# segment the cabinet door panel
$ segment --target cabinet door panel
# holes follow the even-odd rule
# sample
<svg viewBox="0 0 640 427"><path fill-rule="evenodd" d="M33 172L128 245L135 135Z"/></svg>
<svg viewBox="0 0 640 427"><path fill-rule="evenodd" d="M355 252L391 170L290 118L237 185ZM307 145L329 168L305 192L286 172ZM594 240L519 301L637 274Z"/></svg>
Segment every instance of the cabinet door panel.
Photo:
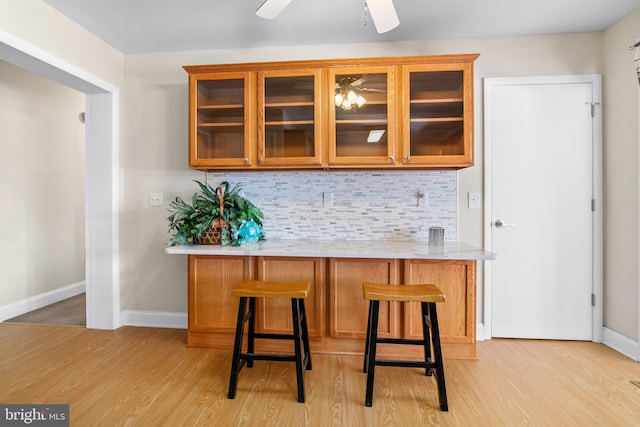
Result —
<svg viewBox="0 0 640 427"><path fill-rule="evenodd" d="M433 284L445 293L446 303L437 303L439 326L442 342L451 342L466 343L475 341L475 261L406 260L405 285L418 284ZM405 303L405 322L404 333L406 338L420 339L422 334L419 303Z"/></svg>
<svg viewBox="0 0 640 427"><path fill-rule="evenodd" d="M321 164L321 133L322 129L321 110L321 74L319 69L311 70L262 71L258 73L258 164L262 166L317 165Z"/></svg>
<svg viewBox="0 0 640 427"><path fill-rule="evenodd" d="M321 313L324 306L324 258L266 257L258 257L258 280L273 281L291 281L306 280L311 282L311 287L309 295L305 300L305 307L307 314L307 325L310 337L320 337L322 333ZM291 299L269 298L257 299L257 317L256 328L259 332L270 333L290 334L292 330Z"/></svg>
<svg viewBox="0 0 640 427"><path fill-rule="evenodd" d="M402 132L404 164L423 164L469 166L473 165L473 88L472 63L453 63L449 64L402 65L402 101L401 105L403 128Z"/></svg>
<svg viewBox="0 0 640 427"><path fill-rule="evenodd" d="M329 70L329 147L329 163L337 165L377 164L391 165L395 164L395 146L396 142L395 127L395 68L390 66L366 67L348 67Z"/></svg>
<svg viewBox="0 0 640 427"><path fill-rule="evenodd" d="M391 259L349 259L335 258L330 260L330 331L330 337L361 338L366 337L368 308L370 303L363 298L362 283L369 282L387 284L398 283L399 261ZM380 305L379 324L379 337L396 337L399 333L399 319L398 304L382 301Z"/></svg>
<svg viewBox="0 0 640 427"><path fill-rule="evenodd" d="M253 121L255 116L251 108L255 94L253 87L255 81L252 73L211 73L213 74L190 75L190 154L189 159L191 168L204 168L208 166L251 166L251 145L254 129Z"/></svg>
<svg viewBox="0 0 640 427"><path fill-rule="evenodd" d="M231 296L231 290L241 281L251 278L252 271L251 264L251 258L247 257L207 256L189 255L188 259L189 289L189 312L188 316L189 330L200 331L234 332L237 318L238 299Z"/></svg>

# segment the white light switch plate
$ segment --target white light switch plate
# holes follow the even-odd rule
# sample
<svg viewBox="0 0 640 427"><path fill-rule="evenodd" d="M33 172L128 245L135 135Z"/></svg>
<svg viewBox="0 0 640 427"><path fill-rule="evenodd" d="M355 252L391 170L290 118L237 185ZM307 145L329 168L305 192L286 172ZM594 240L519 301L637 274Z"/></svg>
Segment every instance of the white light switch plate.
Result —
<svg viewBox="0 0 640 427"><path fill-rule="evenodd" d="M480 209L480 193L476 192L469 192L468 195L468 208L471 209Z"/></svg>

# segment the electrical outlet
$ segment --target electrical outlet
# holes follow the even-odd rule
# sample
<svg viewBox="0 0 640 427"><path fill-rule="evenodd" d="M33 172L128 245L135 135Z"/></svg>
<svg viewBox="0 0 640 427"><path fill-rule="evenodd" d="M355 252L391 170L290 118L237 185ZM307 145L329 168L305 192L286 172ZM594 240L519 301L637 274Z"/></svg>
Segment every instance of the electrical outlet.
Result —
<svg viewBox="0 0 640 427"><path fill-rule="evenodd" d="M323 207L329 207L333 206L333 192L323 192Z"/></svg>
<svg viewBox="0 0 640 427"><path fill-rule="evenodd" d="M417 194L418 202L418 207L427 207L429 204L429 194L427 191L426 187L422 187Z"/></svg>
<svg viewBox="0 0 640 427"><path fill-rule="evenodd" d="M149 206L158 207L162 206L163 204L163 193L149 193Z"/></svg>

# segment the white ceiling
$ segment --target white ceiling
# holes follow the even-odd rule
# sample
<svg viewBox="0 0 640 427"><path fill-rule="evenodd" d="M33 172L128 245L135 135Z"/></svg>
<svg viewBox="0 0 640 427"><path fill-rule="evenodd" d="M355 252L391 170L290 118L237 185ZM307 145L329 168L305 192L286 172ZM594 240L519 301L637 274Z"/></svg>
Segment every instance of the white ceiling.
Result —
<svg viewBox="0 0 640 427"><path fill-rule="evenodd" d="M264 0L43 0L120 51L126 54L141 53L277 46L415 40L446 39L602 31L640 6L640 0L393 0L401 23L399 27L385 34L378 34L370 18L365 16L364 0L294 0L276 20L267 20L257 17L254 12Z"/></svg>

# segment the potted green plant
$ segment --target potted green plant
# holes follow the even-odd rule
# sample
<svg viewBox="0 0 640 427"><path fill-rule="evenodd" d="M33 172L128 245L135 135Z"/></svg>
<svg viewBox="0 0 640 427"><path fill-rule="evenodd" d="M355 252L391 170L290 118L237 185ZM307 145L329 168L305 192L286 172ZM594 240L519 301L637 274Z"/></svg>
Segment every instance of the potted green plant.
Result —
<svg viewBox="0 0 640 427"><path fill-rule="evenodd" d="M173 214L168 217L169 225L169 231L173 233L169 241L170 246L193 243L208 244L239 245L242 239L239 235L239 229L246 222L252 222L258 225L259 233L259 239L265 239L261 228L264 215L261 210L240 194L242 186L238 183L231 188L228 182L223 182L215 189L207 184L195 180L201 191L194 193L190 204L178 197L172 201L168 209ZM213 236L210 241L206 241L203 237L209 235Z"/></svg>

